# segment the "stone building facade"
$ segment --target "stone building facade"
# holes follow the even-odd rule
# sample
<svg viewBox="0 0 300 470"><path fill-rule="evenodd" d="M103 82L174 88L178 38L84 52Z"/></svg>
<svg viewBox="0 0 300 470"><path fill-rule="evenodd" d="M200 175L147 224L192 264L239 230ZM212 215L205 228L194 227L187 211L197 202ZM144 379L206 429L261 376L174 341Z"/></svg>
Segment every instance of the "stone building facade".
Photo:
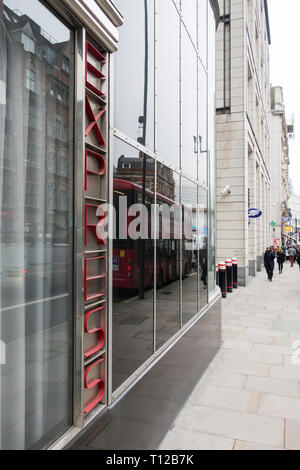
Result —
<svg viewBox="0 0 300 470"><path fill-rule="evenodd" d="M271 41L267 0L227 0L221 4L221 22L217 35L217 59L216 72L217 76L216 97L217 114L216 118L217 160L217 230L216 253L218 262L235 255L239 260L240 285L247 285L248 279L262 269L262 256L266 246L271 243L271 214L270 193L271 189L270 168L270 112L269 46ZM248 208L256 208L262 210L263 214L261 218L249 221Z"/></svg>
<svg viewBox="0 0 300 470"><path fill-rule="evenodd" d="M274 241L281 240L284 245L286 238L285 225L290 225L289 218L289 200L291 196L291 191L289 179L289 137L285 110L282 87L272 87L271 92L271 152L272 158L271 171L272 191L271 189L272 199L272 222L276 223L273 228L273 235Z"/></svg>

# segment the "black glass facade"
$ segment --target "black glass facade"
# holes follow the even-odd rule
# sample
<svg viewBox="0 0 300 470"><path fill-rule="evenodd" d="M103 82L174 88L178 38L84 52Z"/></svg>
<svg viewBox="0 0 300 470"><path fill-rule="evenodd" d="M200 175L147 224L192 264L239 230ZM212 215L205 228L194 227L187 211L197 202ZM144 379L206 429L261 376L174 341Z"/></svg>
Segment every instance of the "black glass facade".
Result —
<svg viewBox="0 0 300 470"><path fill-rule="evenodd" d="M209 195L209 186L214 164L214 119L208 108L214 102L214 64L215 32L207 23L214 18L209 0L162 1L116 0L115 5L124 17L124 25L120 29L120 47L114 58L114 121L115 137L113 145L114 163L114 200L118 220L120 211L120 196L130 191L130 196L122 207L123 214L127 213L132 203L145 203L149 212L147 219L151 220L150 235L155 224L155 238L136 240L124 239L113 241L113 311L112 372L114 397L120 393L134 373L151 361L151 357L163 347L208 304L209 296L216 289L211 267L214 263L214 228L212 223L214 207ZM122 226L128 227L131 221L127 217ZM208 51L214 55L208 61Z"/></svg>

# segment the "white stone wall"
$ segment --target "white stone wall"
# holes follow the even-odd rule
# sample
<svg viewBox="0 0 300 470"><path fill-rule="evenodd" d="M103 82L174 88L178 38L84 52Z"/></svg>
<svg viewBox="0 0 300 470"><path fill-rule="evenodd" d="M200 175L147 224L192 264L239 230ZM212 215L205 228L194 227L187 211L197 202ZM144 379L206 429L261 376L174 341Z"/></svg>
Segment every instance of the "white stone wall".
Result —
<svg viewBox="0 0 300 470"><path fill-rule="evenodd" d="M241 282L247 284L250 268L250 275L255 275L256 269L260 270L261 258L266 246L271 244L271 230L269 225L271 220L270 175L270 115L269 50L266 17L263 2L256 0L231 0L231 13L228 9L225 13L230 14L230 33L226 35L226 56L230 65L230 73L226 72L226 90L230 89L230 99L229 106L225 108L224 91L224 25L222 21L217 36L217 100L217 116L216 120L217 142L217 262L223 261L224 258L236 256L239 260ZM263 217L248 224L248 205L263 210ZM220 193L229 184L232 192L224 196ZM227 53L229 44L231 54Z"/></svg>

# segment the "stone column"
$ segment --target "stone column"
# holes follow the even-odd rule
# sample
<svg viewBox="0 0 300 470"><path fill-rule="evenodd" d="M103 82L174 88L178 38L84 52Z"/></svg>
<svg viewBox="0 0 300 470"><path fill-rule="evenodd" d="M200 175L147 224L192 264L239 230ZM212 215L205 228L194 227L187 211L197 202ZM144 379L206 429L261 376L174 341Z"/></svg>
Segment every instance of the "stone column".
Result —
<svg viewBox="0 0 300 470"><path fill-rule="evenodd" d="M256 253L257 259L256 257L257 265L257 271L261 273L262 267L262 218L258 218L256 222L256 235L257 245L256 243L257 249ZM256 194L257 208L261 210L263 210L262 199L262 185L261 172L261 168L259 164L257 164L256 167Z"/></svg>
<svg viewBox="0 0 300 470"><path fill-rule="evenodd" d="M248 224L249 232L249 241L248 239L249 247L249 275L253 277L256 275L256 266L257 262L256 257L256 249L257 251L256 242L256 236L257 238L256 227L257 219L250 219L250 223ZM248 160L248 185L250 192L250 204L251 208L257 208L257 203L256 172L256 163L255 156L254 152L250 152Z"/></svg>

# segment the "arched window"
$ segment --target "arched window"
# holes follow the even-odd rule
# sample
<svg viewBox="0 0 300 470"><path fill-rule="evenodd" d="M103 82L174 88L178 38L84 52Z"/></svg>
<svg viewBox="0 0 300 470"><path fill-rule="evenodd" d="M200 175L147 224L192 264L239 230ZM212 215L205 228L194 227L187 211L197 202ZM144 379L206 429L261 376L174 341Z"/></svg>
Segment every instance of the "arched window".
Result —
<svg viewBox="0 0 300 470"><path fill-rule="evenodd" d="M54 122L54 137L59 140L62 140L62 136L63 132L62 133L63 128L62 123L60 116L57 115Z"/></svg>
<svg viewBox="0 0 300 470"><path fill-rule="evenodd" d="M27 89L32 92L36 93L37 89L37 76L35 68L33 64L30 64L26 69L26 89Z"/></svg>

